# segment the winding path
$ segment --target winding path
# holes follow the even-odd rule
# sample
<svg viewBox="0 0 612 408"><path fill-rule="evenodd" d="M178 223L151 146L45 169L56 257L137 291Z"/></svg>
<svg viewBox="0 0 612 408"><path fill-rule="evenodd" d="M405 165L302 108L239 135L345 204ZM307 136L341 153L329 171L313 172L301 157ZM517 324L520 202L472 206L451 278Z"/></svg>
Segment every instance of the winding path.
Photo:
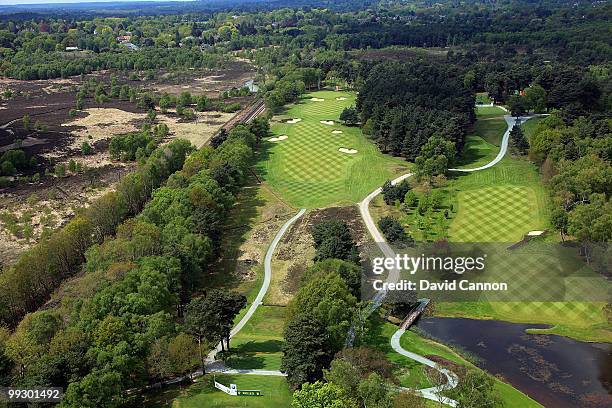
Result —
<svg viewBox="0 0 612 408"><path fill-rule="evenodd" d="M270 285L272 274L272 269L271 264L274 253L278 244L290 226L294 223L305 213L306 209L301 209L298 213L291 218L283 225L274 238L267 250L264 261L264 280L260 289L256 297L245 314L230 332L230 339L236 335L247 323L254 314L260 304L261 305ZM216 354L221 351L221 342L207 355L207 370L210 372L220 372L230 374L246 374L267 375L286 376L282 372L275 370L237 369L232 369L225 366L220 361L216 361Z"/></svg>
<svg viewBox="0 0 612 408"><path fill-rule="evenodd" d="M433 368L444 374L447 379L447 383L439 386L414 390L422 397L433 401L440 402L452 407L457 405L456 401L440 395L440 392L457 387L458 379L456 375L447 369L443 368L433 361L415 353L410 352L402 348L400 344L400 338L406 331L400 328L393 335L391 341L391 345L394 351L406 357ZM359 203L359 207L362 218L370 234L386 258L394 258L396 254L384 238L378 229L369 211L369 205L372 199L382 192L382 188L378 188L368 195L364 200ZM381 305L387 293L386 290L377 291L372 302L371 311L373 311ZM389 271L386 281L388 283L394 283L399 281L400 275L399 270L394 268ZM412 173L407 173L396 178L390 182L394 185L412 176ZM401 389L409 390L406 387ZM354 337L350 333L349 337Z"/></svg>
<svg viewBox="0 0 612 408"><path fill-rule="evenodd" d="M399 328L392 337L391 344L394 351L406 357L437 370L446 377L447 383L439 386L415 390L418 394L427 399L445 404L452 407L457 405L456 401L439 394L443 391L457 387L458 377L449 370L445 369L433 361L415 353L409 352L401 347L400 340L406 330ZM396 254L386 241L378 229L369 211L369 205L372 199L382 192L382 188L378 188L368 195L359 205L360 212L364 222L370 234L385 257L394 258ZM504 118L507 124L507 128L502 138L500 150L495 158L485 165L470 169L448 169L459 172L472 172L487 169L500 162L507 152L510 134L513 127L524 122L537 115L524 116L517 118L505 114ZM379 307L387 293L384 289L377 292L372 302L372 311ZM393 284L399 280L399 269L390 269L386 281ZM393 186L414 174L407 173L392 180Z"/></svg>
<svg viewBox="0 0 612 408"><path fill-rule="evenodd" d="M494 166L496 164L504 157L507 152L509 141L511 131L516 124L520 125L520 124L537 115L523 116L516 118L510 115L504 115L504 118L507 124L507 128L502 138L500 149L496 157L490 162L482 166L475 168L466 169L458 168L450 168L449 171L462 172L472 172L487 169Z"/></svg>
<svg viewBox="0 0 612 408"><path fill-rule="evenodd" d="M455 388L458 383L458 378L453 372L440 366L435 362L423 356L404 350L399 341L406 330L399 328L391 338L391 346L397 353L438 371L446 377L447 383L439 386L413 390L424 398L454 407L458 405L456 401L439 394L444 391ZM246 324L254 314L269 289L272 274L271 263L276 247L290 226L302 216L306 210L302 209L286 222L277 233L267 251L264 262L264 281L255 299L243 317L230 332L230 338L234 337ZM394 258L396 254L379 231L369 211L369 205L372 199L382 192L382 188L377 188L358 204L361 216L370 234L385 257ZM207 372L234 374L249 374L269 376L287 376L278 370L235 369L227 368L222 362L215 359L216 355L221 349L221 343L207 355ZM487 169L498 163L505 155L507 151L510 133L513 127L533 117L529 116L515 118L509 115L504 116L508 126L502 138L500 150L495 158L486 165L471 169L448 169L459 172L472 172ZM381 305L387 292L378 290L372 302L371 311L373 311ZM398 269L391 269L385 282L392 283L399 281L400 274ZM408 173L391 180L394 185L412 176L412 173ZM201 375L201 369L191 375L194 376ZM408 388L401 388L408 391Z"/></svg>
<svg viewBox="0 0 612 408"><path fill-rule="evenodd" d="M415 353L410 352L402 348L400 344L400 340L405 331L404 329L399 329L393 334L391 341L391 345L394 351L406 357L416 361L422 364L435 369L441 373L446 377L447 383L439 386L414 390L422 397L430 400L443 403L452 407L457 405L456 401L439 394L443 391L453 389L458 385L458 377L451 371L440 366L433 361ZM408 390L410 389L404 388L402 388Z"/></svg>

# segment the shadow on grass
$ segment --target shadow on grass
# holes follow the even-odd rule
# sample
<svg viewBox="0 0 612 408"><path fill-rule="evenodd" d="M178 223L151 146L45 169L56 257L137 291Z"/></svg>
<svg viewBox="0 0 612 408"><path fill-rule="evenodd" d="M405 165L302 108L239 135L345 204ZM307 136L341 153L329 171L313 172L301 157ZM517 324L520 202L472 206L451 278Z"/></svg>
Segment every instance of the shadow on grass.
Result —
<svg viewBox="0 0 612 408"><path fill-rule="evenodd" d="M219 259L203 269L210 272L201 275L197 286L201 288L220 287L234 287L240 282L240 277L234 274L237 262L241 254L240 247L246 240L247 232L251 230L251 224L258 214L258 208L266 204L264 201L258 197L258 181L254 176L249 174L246 183L241 189L238 195L236 204L230 211L222 228L222 236L218 251L219 251Z"/></svg>
<svg viewBox="0 0 612 408"><path fill-rule="evenodd" d="M491 153L488 149L479 148L477 144L469 145L465 147L460 159L457 164L459 166L465 166L476 163L483 159L487 157L491 157Z"/></svg>
<svg viewBox="0 0 612 408"><path fill-rule="evenodd" d="M268 352L266 353L281 352L282 350L282 346L283 342L278 340L267 340L265 341L249 341L233 347L233 350L241 353L254 352Z"/></svg>
<svg viewBox="0 0 612 408"><path fill-rule="evenodd" d="M261 369L265 368L265 361L263 357L248 353L233 352L232 354L225 359L225 363L228 367L238 369Z"/></svg>

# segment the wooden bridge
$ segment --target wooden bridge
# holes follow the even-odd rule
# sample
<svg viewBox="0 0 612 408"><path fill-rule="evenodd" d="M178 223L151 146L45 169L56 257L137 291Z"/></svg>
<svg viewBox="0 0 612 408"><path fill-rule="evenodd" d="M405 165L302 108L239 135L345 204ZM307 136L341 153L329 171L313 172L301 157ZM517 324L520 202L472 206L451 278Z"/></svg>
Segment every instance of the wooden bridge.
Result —
<svg viewBox="0 0 612 408"><path fill-rule="evenodd" d="M425 310L429 303L430 299L425 298L417 300L419 303L410 311L403 321L400 328L407 331L410 327L424 310Z"/></svg>

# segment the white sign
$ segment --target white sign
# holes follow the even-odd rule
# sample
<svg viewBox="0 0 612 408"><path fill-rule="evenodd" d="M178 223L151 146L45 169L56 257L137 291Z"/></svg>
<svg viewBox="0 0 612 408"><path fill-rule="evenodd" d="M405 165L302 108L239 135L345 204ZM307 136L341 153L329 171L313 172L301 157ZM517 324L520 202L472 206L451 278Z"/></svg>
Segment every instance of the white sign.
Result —
<svg viewBox="0 0 612 408"><path fill-rule="evenodd" d="M237 394L237 388L236 384L230 384L230 388L216 381L214 381L214 387L230 395L236 396Z"/></svg>

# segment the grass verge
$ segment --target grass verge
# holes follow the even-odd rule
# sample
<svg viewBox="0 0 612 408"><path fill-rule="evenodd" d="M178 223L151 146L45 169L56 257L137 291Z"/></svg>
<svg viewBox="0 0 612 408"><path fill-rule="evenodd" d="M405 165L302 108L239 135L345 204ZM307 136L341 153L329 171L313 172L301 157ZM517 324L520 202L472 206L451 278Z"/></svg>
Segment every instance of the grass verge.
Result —
<svg viewBox="0 0 612 408"><path fill-rule="evenodd" d="M159 405L162 406L176 408L209 408L213 407L234 408L248 407L253 408L268 408L273 407L288 408L291 404L291 393L284 377L244 375L214 375L215 380L225 385L236 384L239 390L261 390L263 395L258 397L242 396L230 396L215 388L213 384L213 375L208 375L198 380L191 386L180 390L171 405Z"/></svg>

